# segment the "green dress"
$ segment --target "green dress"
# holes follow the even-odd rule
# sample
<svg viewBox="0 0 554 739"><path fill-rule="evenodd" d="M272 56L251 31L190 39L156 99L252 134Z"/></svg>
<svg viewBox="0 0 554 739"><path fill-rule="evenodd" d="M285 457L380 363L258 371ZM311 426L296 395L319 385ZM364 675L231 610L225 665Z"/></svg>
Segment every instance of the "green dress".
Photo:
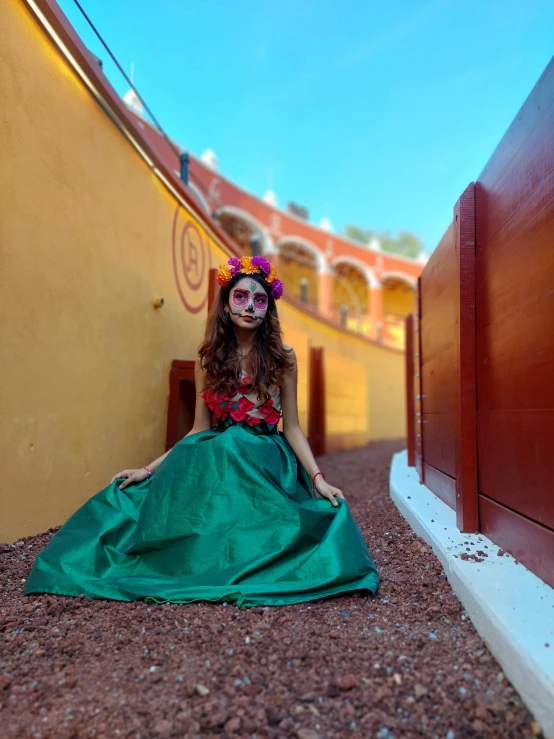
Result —
<svg viewBox="0 0 554 739"><path fill-rule="evenodd" d="M120 491L118 480L95 495L73 514L38 555L24 587L24 594L49 593L126 601L142 600L152 603L229 602L241 607L286 605L356 591L375 594L380 578L358 527L344 500L335 509L328 500L313 497L311 481L276 424L280 410L279 397L259 406L239 392L237 396L211 405L218 417L215 427L180 440L150 478Z"/></svg>

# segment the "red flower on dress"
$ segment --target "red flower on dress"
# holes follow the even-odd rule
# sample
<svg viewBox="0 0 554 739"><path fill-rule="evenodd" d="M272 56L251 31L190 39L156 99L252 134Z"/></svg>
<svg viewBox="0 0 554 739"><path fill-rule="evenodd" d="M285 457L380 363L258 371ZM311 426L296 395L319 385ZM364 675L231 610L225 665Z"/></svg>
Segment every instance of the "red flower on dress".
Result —
<svg viewBox="0 0 554 739"><path fill-rule="evenodd" d="M254 408L255 404L255 403L244 397L241 397L238 402L239 408L239 409L243 409L247 412L248 412Z"/></svg>
<svg viewBox="0 0 554 739"><path fill-rule="evenodd" d="M205 390L207 391L203 391L202 396L211 412L219 419L225 420L229 417L229 413L227 412L232 405L232 400L227 398L222 398L215 393L216 392Z"/></svg>
<svg viewBox="0 0 554 739"><path fill-rule="evenodd" d="M216 399L215 392L206 390L202 392L202 396L208 407L213 412L215 412L215 408L217 404Z"/></svg>
<svg viewBox="0 0 554 739"><path fill-rule="evenodd" d="M246 417L246 423L250 426L256 426L260 424L262 420L263 419L261 419L251 415Z"/></svg>
<svg viewBox="0 0 554 739"><path fill-rule="evenodd" d="M250 377L249 376L245 376L242 380L238 391L240 394L245 395L251 390L252 385L252 381Z"/></svg>
<svg viewBox="0 0 554 739"><path fill-rule="evenodd" d="M269 398L262 406L261 404L258 409L264 416L266 423L270 425L279 423L280 417L280 413L273 406L273 399Z"/></svg>
<svg viewBox="0 0 554 739"><path fill-rule="evenodd" d="M251 401L244 397L241 397L238 402L238 408L233 408L230 412L231 418L236 421L241 421L245 420L249 411L253 408L255 404Z"/></svg>

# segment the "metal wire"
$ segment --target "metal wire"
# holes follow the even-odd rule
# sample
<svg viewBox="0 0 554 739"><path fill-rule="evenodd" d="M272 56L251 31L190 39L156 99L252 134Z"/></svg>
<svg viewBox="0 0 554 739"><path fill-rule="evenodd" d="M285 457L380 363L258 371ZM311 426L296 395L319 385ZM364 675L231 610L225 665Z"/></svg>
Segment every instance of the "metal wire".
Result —
<svg viewBox="0 0 554 739"><path fill-rule="evenodd" d="M165 132L161 125L122 67L85 11L78 0L73 1L108 54L122 75L136 95L148 113L157 129L179 159L182 152L178 149Z"/></svg>

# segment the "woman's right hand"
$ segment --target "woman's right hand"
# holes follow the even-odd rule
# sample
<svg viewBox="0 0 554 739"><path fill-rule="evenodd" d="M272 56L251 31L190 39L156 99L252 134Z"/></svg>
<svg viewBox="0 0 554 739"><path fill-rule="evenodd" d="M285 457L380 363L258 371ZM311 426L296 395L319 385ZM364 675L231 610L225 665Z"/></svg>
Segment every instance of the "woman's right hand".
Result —
<svg viewBox="0 0 554 739"><path fill-rule="evenodd" d="M130 469L124 470L117 474L112 477L110 484L119 478L127 478L119 485L119 489L125 489L128 485L142 481L149 476L147 470L143 468L140 469Z"/></svg>

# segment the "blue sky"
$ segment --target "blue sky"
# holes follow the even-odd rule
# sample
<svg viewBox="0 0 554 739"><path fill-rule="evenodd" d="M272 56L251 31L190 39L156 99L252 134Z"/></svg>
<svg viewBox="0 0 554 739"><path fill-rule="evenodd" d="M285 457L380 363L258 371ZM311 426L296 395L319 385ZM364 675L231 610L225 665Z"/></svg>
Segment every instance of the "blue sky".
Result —
<svg viewBox="0 0 554 739"><path fill-rule="evenodd" d="M221 173L260 197L271 186L283 208L289 200L308 207L312 223L329 216L337 233L348 223L379 230L412 230L432 252L449 222L455 202L468 183L477 177L554 53L554 2L550 0L399 0L387 3L368 0L116 0L79 0L127 72L134 61L134 83L170 136L199 156L208 147L217 153ZM104 60L106 73L122 95L127 88L88 29L72 0L57 0L89 48Z"/></svg>

